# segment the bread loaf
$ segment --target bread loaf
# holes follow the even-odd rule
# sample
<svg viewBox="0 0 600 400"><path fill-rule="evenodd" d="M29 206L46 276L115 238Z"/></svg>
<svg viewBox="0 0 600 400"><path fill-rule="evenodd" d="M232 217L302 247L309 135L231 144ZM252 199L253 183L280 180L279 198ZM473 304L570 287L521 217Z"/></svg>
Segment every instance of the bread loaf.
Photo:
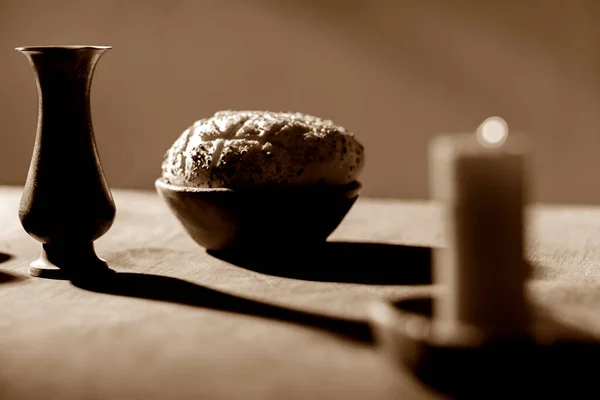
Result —
<svg viewBox="0 0 600 400"><path fill-rule="evenodd" d="M166 153L162 165L162 179L173 185L204 188L244 188L270 186L343 185L356 180L364 165L364 148L356 139L354 134L328 120L300 113L259 111L221 111L208 118L200 119L182 133Z"/></svg>

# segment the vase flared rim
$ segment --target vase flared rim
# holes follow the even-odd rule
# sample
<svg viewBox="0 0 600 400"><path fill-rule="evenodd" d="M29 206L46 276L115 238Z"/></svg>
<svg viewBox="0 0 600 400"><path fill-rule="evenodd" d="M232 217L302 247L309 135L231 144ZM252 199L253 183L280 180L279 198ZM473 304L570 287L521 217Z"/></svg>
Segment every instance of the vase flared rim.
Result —
<svg viewBox="0 0 600 400"><path fill-rule="evenodd" d="M15 48L15 50L24 52L31 51L40 51L59 50L57 51L64 50L107 50L112 49L112 46L83 45L43 45L39 46L24 46Z"/></svg>

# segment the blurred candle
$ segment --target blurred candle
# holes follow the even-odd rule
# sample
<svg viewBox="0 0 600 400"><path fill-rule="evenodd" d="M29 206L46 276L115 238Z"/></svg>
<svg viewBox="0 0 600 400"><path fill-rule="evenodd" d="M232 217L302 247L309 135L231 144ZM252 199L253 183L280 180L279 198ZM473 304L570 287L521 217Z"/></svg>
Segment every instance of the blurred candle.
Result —
<svg viewBox="0 0 600 400"><path fill-rule="evenodd" d="M528 268L523 256L524 228L523 207L526 200L526 152L519 136L509 134L505 120L492 116L482 123L476 133L441 136L432 141L430 147L430 184L433 197L442 203L446 247L437 251L434 257L434 279L441 287L442 295L435 304L434 317L443 325L457 323L472 325L482 329L486 336L492 339L497 338L518 337L527 333L529 322L524 286L528 273Z"/></svg>

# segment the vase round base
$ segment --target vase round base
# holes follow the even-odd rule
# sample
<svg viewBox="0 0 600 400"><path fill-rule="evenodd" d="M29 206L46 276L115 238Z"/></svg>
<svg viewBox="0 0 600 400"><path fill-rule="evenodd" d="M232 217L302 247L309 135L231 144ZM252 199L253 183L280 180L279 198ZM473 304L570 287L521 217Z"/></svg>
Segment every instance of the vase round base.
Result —
<svg viewBox="0 0 600 400"><path fill-rule="evenodd" d="M107 262L97 256L92 243L61 244L43 244L41 253L39 258L31 263L28 271L30 276L41 278L63 280L88 279L100 279L112 275L115 271L109 268Z"/></svg>

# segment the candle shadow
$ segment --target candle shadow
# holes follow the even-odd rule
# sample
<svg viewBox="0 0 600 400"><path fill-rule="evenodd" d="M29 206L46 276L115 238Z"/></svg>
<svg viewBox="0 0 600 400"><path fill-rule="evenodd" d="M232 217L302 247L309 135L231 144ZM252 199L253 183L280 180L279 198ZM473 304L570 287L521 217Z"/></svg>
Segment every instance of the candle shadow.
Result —
<svg viewBox="0 0 600 400"><path fill-rule="evenodd" d="M99 293L161 301L265 318L319 329L349 339L365 343L371 343L373 339L370 327L366 322L323 315L275 305L246 298L202 286L191 282L176 278L150 274L117 272L105 278L74 280L70 282L78 288Z"/></svg>
<svg viewBox="0 0 600 400"><path fill-rule="evenodd" d="M311 281L381 285L428 285L432 283L432 274L431 270L432 248L424 247L378 243L333 241L312 247L295 250L269 250L263 253L248 251L207 251L210 255L237 266L257 272L274 276Z"/></svg>
<svg viewBox="0 0 600 400"><path fill-rule="evenodd" d="M532 395L536 398L557 398L563 395L567 398L599 398L600 390L596 380L596 370L590 367L600 356L600 342L591 335L578 327L559 321L552 316L551 310L539 305L532 305L532 319L543 327L541 336L531 342L492 343L486 346L469 349L448 347L438 351L434 344L432 349L421 353L419 361L411 360L411 367L415 376L429 387L453 398L478 398L485 397L480 388L486 388L502 398L509 398L518 393L519 397ZM433 313L433 299L429 297L403 299L393 303L394 307L404 313L410 313L423 316L430 319ZM410 349L405 348L405 353L416 353Z"/></svg>

